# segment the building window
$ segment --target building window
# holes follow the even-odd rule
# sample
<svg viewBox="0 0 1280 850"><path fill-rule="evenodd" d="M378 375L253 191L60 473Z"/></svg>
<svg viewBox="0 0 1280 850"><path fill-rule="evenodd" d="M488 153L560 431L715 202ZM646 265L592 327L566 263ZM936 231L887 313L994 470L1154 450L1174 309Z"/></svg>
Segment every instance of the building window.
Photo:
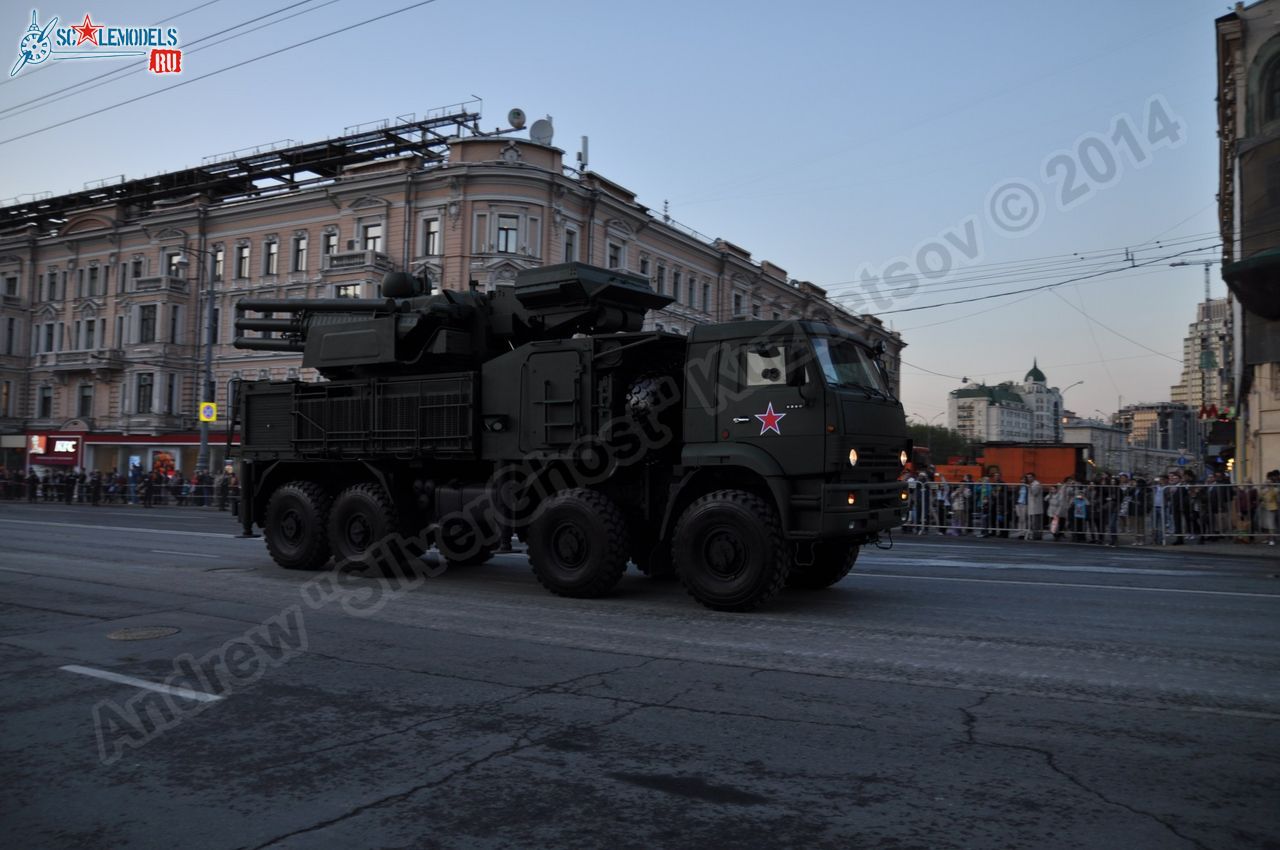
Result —
<svg viewBox="0 0 1280 850"><path fill-rule="evenodd" d="M759 303L753 303L752 308L752 314L753 318L759 318L761 309Z"/></svg>
<svg viewBox="0 0 1280 850"><path fill-rule="evenodd" d="M135 411L140 414L152 413L153 408L153 387L154 377L153 373L140 373L137 377L136 405Z"/></svg>
<svg viewBox="0 0 1280 850"><path fill-rule="evenodd" d="M682 273L676 269L672 274L672 296L677 304L681 301Z"/></svg>
<svg viewBox="0 0 1280 850"><path fill-rule="evenodd" d="M131 264L131 278L136 279L142 278L144 264L142 259L134 259Z"/></svg>
<svg viewBox="0 0 1280 850"><path fill-rule="evenodd" d="M709 313L711 308L711 289L710 284L704 283L702 287L702 310Z"/></svg>
<svg viewBox="0 0 1280 850"><path fill-rule="evenodd" d="M274 275L278 274L278 263L279 243L276 241L267 241L264 246L264 275Z"/></svg>
<svg viewBox="0 0 1280 850"><path fill-rule="evenodd" d="M335 286L335 298L360 298L360 284L341 284Z"/></svg>
<svg viewBox="0 0 1280 850"><path fill-rule="evenodd" d="M336 254L338 250L338 244L339 236L337 232L325 232L323 240L323 250L325 255L330 256Z"/></svg>
<svg viewBox="0 0 1280 850"><path fill-rule="evenodd" d="M85 294L85 270L81 268L77 270L76 298L82 298Z"/></svg>
<svg viewBox="0 0 1280 850"><path fill-rule="evenodd" d="M170 373L167 378L166 406L164 410L168 413L177 413L177 377L175 373Z"/></svg>
<svg viewBox="0 0 1280 850"><path fill-rule="evenodd" d="M16 323L16 319L11 317L6 320L5 355L13 355L15 347Z"/></svg>
<svg viewBox="0 0 1280 850"><path fill-rule="evenodd" d="M53 388L49 386L43 386L39 388L38 408L37 417L41 419L48 419L52 417Z"/></svg>
<svg viewBox="0 0 1280 850"><path fill-rule="evenodd" d="M179 342L180 324L180 307L177 305L171 305L170 311L169 341L173 343Z"/></svg>
<svg viewBox="0 0 1280 850"><path fill-rule="evenodd" d="M182 277L184 270L182 264L178 261L182 258L182 254L178 252L171 252L166 255L166 261L167 275L170 277Z"/></svg>
<svg viewBox="0 0 1280 850"><path fill-rule="evenodd" d="M210 344L218 344L220 336L220 328L221 312L220 307L214 307L212 315L212 324L211 329L206 329L205 333L211 335Z"/></svg>
<svg viewBox="0 0 1280 850"><path fill-rule="evenodd" d="M77 415L82 418L86 418L92 416L93 406L93 386L90 384L82 384L79 388Z"/></svg>
<svg viewBox="0 0 1280 850"><path fill-rule="evenodd" d="M434 256L441 254L440 245L440 222L438 218L432 218L424 220L424 233L423 254L427 256Z"/></svg>
<svg viewBox="0 0 1280 850"><path fill-rule="evenodd" d="M115 326L115 345L118 347L124 344L124 316L117 316Z"/></svg>
<svg viewBox="0 0 1280 850"><path fill-rule="evenodd" d="M0 417L8 417L12 415L11 405L12 401L11 389L12 383L8 380L0 382Z"/></svg>
<svg viewBox="0 0 1280 850"><path fill-rule="evenodd" d="M152 343L156 341L157 305L144 305L139 308L139 322L138 343Z"/></svg>
<svg viewBox="0 0 1280 850"><path fill-rule="evenodd" d="M6 276L4 284L4 295L11 297L16 297L18 293L18 276Z"/></svg>
<svg viewBox="0 0 1280 850"><path fill-rule="evenodd" d="M225 273L225 250L221 247L216 247L213 252L213 281L221 281Z"/></svg>
<svg viewBox="0 0 1280 850"><path fill-rule="evenodd" d="M519 220L517 216L507 215L498 215L497 220L497 253L516 253L518 249L518 232Z"/></svg>
<svg viewBox="0 0 1280 850"><path fill-rule="evenodd" d="M93 320L89 320L85 322L84 337L84 349L91 350L95 348L95 334L97 321Z"/></svg>
<svg viewBox="0 0 1280 850"><path fill-rule="evenodd" d="M733 315L738 316L743 314L743 297L741 293L733 293Z"/></svg>
<svg viewBox="0 0 1280 850"><path fill-rule="evenodd" d="M578 258L577 247L577 234L575 230L566 228L564 242L564 262L576 262Z"/></svg>
<svg viewBox="0 0 1280 850"><path fill-rule="evenodd" d="M623 247L616 243L610 242L607 247L607 267L611 269L617 269L623 267Z"/></svg>
<svg viewBox="0 0 1280 850"><path fill-rule="evenodd" d="M661 295L665 294L666 282L666 267L660 263L657 267L657 272L655 282L655 287L657 294Z"/></svg>
<svg viewBox="0 0 1280 850"><path fill-rule="evenodd" d="M380 223L365 225L363 229L363 249L367 251L373 251L380 252L382 248L383 225Z"/></svg>
<svg viewBox="0 0 1280 850"><path fill-rule="evenodd" d="M45 329L44 352L50 352L54 351L55 327L53 323L45 324Z"/></svg>
<svg viewBox="0 0 1280 850"><path fill-rule="evenodd" d="M249 276L250 250L250 246L246 245L237 246L235 277L238 279L247 279Z"/></svg>
<svg viewBox="0 0 1280 850"><path fill-rule="evenodd" d="M51 270L47 275L47 279L46 300L51 301L56 300L57 272Z"/></svg>
<svg viewBox="0 0 1280 850"><path fill-rule="evenodd" d="M88 271L88 293L91 297L103 294L99 291L100 279L99 273L101 269L97 266L91 266Z"/></svg>
<svg viewBox="0 0 1280 850"><path fill-rule="evenodd" d="M293 256L291 270L294 272L302 272L306 271L307 261L308 237L304 235L296 238L293 243Z"/></svg>

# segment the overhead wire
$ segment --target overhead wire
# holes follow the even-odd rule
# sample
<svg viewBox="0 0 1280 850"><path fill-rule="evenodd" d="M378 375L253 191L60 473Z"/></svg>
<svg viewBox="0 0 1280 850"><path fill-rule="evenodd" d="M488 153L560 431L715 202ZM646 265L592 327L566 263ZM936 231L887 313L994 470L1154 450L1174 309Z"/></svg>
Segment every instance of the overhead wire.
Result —
<svg viewBox="0 0 1280 850"><path fill-rule="evenodd" d="M33 130L0 140L0 145L8 144L100 114L222 74L293 50L436 2L436 0L419 0L419 1L389 12L367 18L357 22L232 64L189 79L182 80L164 88L152 91Z"/></svg>
<svg viewBox="0 0 1280 850"><path fill-rule="evenodd" d="M145 72L145 68L127 65L97 77L80 81L41 96L9 106L0 108L0 115L15 117L115 82L132 75ZM297 7L311 3L316 0L297 0L299 1L183 44L184 55L199 53L204 50L317 10L339 1L332 0L254 28L246 30L210 44L202 44L209 40Z"/></svg>

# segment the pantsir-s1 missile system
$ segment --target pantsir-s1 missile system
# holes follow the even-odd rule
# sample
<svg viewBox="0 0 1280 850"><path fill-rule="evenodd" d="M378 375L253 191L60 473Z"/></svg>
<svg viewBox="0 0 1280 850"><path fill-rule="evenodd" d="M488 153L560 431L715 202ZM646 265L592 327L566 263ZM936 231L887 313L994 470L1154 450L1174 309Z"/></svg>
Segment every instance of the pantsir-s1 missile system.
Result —
<svg viewBox="0 0 1280 850"><path fill-rule="evenodd" d="M696 600L719 610L752 610L789 585L826 588L850 571L860 547L901 522L907 493L897 478L911 451L902 407L891 395L875 349L829 325L806 321L743 321L694 327L689 336L641 330L645 311L671 303L640 277L577 263L528 270L497 292L427 292L424 280L400 273L384 278L381 299L243 300L237 310L238 349L301 352L303 366L318 369L323 381L243 381L236 396L244 532L261 526L270 555L286 569L320 569L330 562L405 566L432 545L451 566L484 562L515 532L525 541L537 580L556 594L583 597L604 595L618 583L629 561L648 574L675 572Z"/></svg>

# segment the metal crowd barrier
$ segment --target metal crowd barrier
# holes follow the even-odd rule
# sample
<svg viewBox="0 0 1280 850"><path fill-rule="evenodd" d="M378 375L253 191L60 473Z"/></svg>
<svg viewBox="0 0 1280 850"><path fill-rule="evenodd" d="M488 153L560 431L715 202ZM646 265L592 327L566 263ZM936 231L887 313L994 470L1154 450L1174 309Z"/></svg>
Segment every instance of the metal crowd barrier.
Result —
<svg viewBox="0 0 1280 850"><path fill-rule="evenodd" d="M168 483L148 488L138 483L120 482L104 482L96 488L88 481L71 482L55 480L42 480L34 484L22 479L0 479L0 501L19 501L32 503L121 505L125 504L185 506L232 509L239 502L240 486L228 486L224 492L217 484L207 485L185 483L181 485Z"/></svg>
<svg viewBox="0 0 1280 850"><path fill-rule="evenodd" d="M1123 483L1040 482L1038 498L1031 486L1017 483L972 481L953 482L909 480L908 518L902 531L908 534L970 535L1035 540L1062 540L1109 545L1176 545L1205 542L1275 545L1280 536L1280 482L1248 483L1187 483L1184 479L1164 483L1139 481Z"/></svg>

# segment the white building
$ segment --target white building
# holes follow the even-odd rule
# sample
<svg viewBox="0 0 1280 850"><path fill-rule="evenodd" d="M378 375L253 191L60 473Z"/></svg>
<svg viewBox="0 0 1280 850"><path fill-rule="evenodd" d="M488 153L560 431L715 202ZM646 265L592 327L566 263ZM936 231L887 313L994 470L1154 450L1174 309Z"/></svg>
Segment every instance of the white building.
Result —
<svg viewBox="0 0 1280 850"><path fill-rule="evenodd" d="M1037 361L1033 359L1033 365L1024 378L1024 382L1019 389L1019 394L1032 413L1032 423L1030 440L1034 442L1061 442L1064 437L1061 424L1062 394L1058 387L1049 387L1045 375L1038 367Z"/></svg>
<svg viewBox="0 0 1280 850"><path fill-rule="evenodd" d="M951 391L948 403L948 422L951 429L957 431L973 443L1002 442L1029 442L1033 431L1034 413L1024 400L1013 383L1004 383L996 386L978 385Z"/></svg>
<svg viewBox="0 0 1280 850"><path fill-rule="evenodd" d="M1211 406L1224 411L1230 404L1226 378L1231 346L1231 316L1227 298L1203 301L1197 305L1196 320L1188 326L1188 333L1183 342L1183 369L1180 383L1171 387L1171 401L1186 405L1198 412L1203 406Z"/></svg>

